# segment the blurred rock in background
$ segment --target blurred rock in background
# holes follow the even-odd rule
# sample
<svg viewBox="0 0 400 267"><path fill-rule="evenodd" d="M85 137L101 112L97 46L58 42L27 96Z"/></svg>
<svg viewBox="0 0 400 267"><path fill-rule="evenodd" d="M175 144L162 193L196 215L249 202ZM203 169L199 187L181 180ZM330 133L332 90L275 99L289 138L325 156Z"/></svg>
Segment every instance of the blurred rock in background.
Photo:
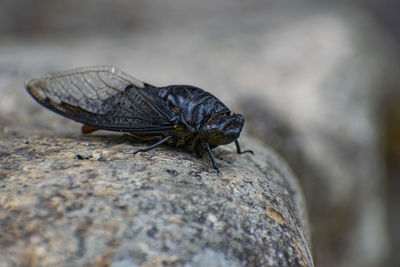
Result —
<svg viewBox="0 0 400 267"><path fill-rule="evenodd" d="M299 1L293 2L249 0L244 2L239 0L195 1L174 0L100 1L17 1L5 0L0 5L0 120L1 126L26 131L33 128L32 121L50 130L67 124L73 126L66 131L76 131L76 125L44 110L31 100L22 88L23 80L46 72L97 64L115 65L141 80L160 85L189 83L207 89L222 99L236 111L243 111L247 120L246 130L280 152L289 162L300 179L305 192L311 221L315 266L372 266L393 265L400 260L398 253L392 253L400 249L400 235L397 227L400 223L399 154L400 97L399 82L399 57L400 24L396 10L397 1ZM21 91L10 90L20 87Z"/></svg>

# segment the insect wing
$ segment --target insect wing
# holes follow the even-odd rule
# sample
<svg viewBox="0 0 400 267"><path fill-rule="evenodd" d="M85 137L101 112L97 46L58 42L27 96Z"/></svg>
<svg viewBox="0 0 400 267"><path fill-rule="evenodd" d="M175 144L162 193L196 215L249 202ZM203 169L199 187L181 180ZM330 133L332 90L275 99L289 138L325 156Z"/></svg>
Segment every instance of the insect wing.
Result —
<svg viewBox="0 0 400 267"><path fill-rule="evenodd" d="M26 85L27 90L39 103L52 110L66 117L97 128L109 130L144 133L148 132L153 133L168 131L174 128L171 122L172 111L168 110L161 98L157 96L155 92L157 88L139 81L115 68L98 66L98 67L81 68L70 71L49 74L42 78L29 81Z"/></svg>

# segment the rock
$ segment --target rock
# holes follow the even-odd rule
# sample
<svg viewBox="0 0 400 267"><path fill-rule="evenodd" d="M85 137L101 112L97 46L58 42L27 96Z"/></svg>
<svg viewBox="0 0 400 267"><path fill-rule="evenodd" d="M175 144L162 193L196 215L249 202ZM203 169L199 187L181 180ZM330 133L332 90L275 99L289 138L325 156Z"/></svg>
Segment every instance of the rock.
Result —
<svg viewBox="0 0 400 267"><path fill-rule="evenodd" d="M257 156L235 154L234 146L220 147L215 152L221 171L221 176L212 169L208 157L198 158L178 149L161 147L149 152L133 156L132 151L144 145L127 136L26 134L9 131L1 133L0 164L1 168L0 221L2 228L0 239L0 260L6 265L73 265L158 266L171 265L204 266L208 264L222 266L240 266L247 265L262 266L312 266L308 229L302 196L295 178L282 160L271 151L245 137L243 145L254 150Z"/></svg>

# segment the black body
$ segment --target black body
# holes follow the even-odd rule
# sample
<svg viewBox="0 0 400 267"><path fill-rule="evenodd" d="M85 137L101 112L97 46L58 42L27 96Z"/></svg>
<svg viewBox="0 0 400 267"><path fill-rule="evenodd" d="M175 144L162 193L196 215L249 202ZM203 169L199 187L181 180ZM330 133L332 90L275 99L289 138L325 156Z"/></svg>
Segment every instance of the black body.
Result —
<svg viewBox="0 0 400 267"><path fill-rule="evenodd" d="M66 117L82 123L87 130L81 129L85 132L90 132L97 129L126 132L147 140L160 140L155 144L146 149L135 151L135 153L149 150L163 143L167 143L179 147L183 146L200 156L206 151L210 154L214 169L217 169L211 149L219 145L227 144L235 141L237 152L242 153L237 140L244 124L244 117L239 114L233 114L221 101L211 94L197 87L186 85L173 85L165 87L156 87L139 81L113 67L89 67L59 73L49 74L42 78L29 81L26 85L27 91L42 105Z"/></svg>

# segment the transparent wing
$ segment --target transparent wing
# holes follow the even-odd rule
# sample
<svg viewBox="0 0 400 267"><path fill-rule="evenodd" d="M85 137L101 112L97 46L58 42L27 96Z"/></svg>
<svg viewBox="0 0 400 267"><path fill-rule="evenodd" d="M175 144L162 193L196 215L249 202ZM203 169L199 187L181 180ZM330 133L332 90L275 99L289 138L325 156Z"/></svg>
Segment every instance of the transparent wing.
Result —
<svg viewBox="0 0 400 267"><path fill-rule="evenodd" d="M157 129L171 129L172 125L170 121L172 114L165 106L162 100L154 93L157 88L137 80L114 67L98 66L92 67L81 68L69 71L49 74L42 78L30 80L26 85L27 91L40 103L46 107L68 118L102 129L121 131L140 132L157 132Z"/></svg>
<svg viewBox="0 0 400 267"><path fill-rule="evenodd" d="M48 74L42 78L29 81L26 86L27 90L39 101L43 101L47 98L51 99L54 103L59 104L64 103L78 107L94 113L101 114L109 112L113 105L117 103L125 89L130 85L140 88L145 87L143 82L141 82L113 67L97 66L95 67L80 68L74 70L56 73Z"/></svg>

